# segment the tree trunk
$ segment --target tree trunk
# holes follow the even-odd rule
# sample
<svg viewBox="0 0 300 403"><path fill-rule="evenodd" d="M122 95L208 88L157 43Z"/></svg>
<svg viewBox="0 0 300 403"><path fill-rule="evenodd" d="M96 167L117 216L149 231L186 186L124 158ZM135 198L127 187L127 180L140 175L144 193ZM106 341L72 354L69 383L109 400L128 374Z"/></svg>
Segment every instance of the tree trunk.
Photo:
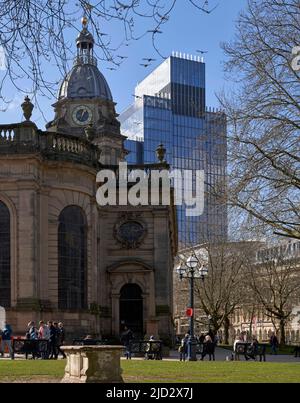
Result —
<svg viewBox="0 0 300 403"><path fill-rule="evenodd" d="M280 319L280 345L283 346L286 344L285 329L285 321L284 319Z"/></svg>
<svg viewBox="0 0 300 403"><path fill-rule="evenodd" d="M224 321L224 344L229 345L229 334L230 322L228 317L226 317Z"/></svg>

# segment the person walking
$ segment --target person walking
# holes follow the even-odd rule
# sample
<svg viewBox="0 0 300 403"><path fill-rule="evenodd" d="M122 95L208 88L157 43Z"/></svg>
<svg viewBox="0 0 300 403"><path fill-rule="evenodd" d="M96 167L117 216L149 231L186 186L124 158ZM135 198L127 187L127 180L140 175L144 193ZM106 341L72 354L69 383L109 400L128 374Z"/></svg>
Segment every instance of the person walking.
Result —
<svg viewBox="0 0 300 403"><path fill-rule="evenodd" d="M271 354L277 355L277 351L279 346L279 342L277 337L275 333L276 332L273 332L270 338Z"/></svg>
<svg viewBox="0 0 300 403"><path fill-rule="evenodd" d="M14 354L12 345L11 340L13 332L11 327L9 324L5 323L3 328L0 332L1 338L1 356L4 357L5 351L7 347L11 359L14 360Z"/></svg>
<svg viewBox="0 0 300 403"><path fill-rule="evenodd" d="M189 334L184 334L186 335L182 338L180 346L178 350L180 354L180 361L186 361L186 360L188 353L188 348Z"/></svg>
<svg viewBox="0 0 300 403"><path fill-rule="evenodd" d="M126 349L125 355L126 355L127 360L131 359L131 357L130 344L133 339L134 338L133 333L130 329L125 326L124 331L121 336L121 341L125 347Z"/></svg>
<svg viewBox="0 0 300 403"><path fill-rule="evenodd" d="M55 327L52 321L49 321L48 323L48 327L50 332L49 345L49 358L50 360L53 359L57 360L58 356L57 344L58 332L58 323L55 323Z"/></svg>
<svg viewBox="0 0 300 403"><path fill-rule="evenodd" d="M38 340L38 331L36 327L35 326L35 322L31 321L33 322L29 322L28 325L27 339L32 340Z"/></svg>
<svg viewBox="0 0 300 403"><path fill-rule="evenodd" d="M65 331L64 326L62 322L59 322L58 325L58 344L57 342L58 355L61 354L64 360L65 358L66 360L66 356L63 350L61 350L61 347L64 345L65 341Z"/></svg>
<svg viewBox="0 0 300 403"><path fill-rule="evenodd" d="M28 355L31 353L32 354L32 358L33 360L37 358L39 355L38 342L37 344L38 336L38 331L36 327L35 326L35 322L32 321L28 323L28 330L26 334L26 339L30 341L29 344L28 349L26 349L26 359L28 359Z"/></svg>
<svg viewBox="0 0 300 403"><path fill-rule="evenodd" d="M44 322L45 321L40 321L39 323L38 338L40 341L40 353L41 355L44 360L49 358L49 351L50 347L49 345L50 335L50 331L48 327ZM44 343L41 342L44 341Z"/></svg>
<svg viewBox="0 0 300 403"><path fill-rule="evenodd" d="M207 354L208 356L209 354L209 360L210 362L213 358L213 361L215 361L215 344L210 335L208 334L205 338L204 344L203 347L203 352L200 360L203 361Z"/></svg>

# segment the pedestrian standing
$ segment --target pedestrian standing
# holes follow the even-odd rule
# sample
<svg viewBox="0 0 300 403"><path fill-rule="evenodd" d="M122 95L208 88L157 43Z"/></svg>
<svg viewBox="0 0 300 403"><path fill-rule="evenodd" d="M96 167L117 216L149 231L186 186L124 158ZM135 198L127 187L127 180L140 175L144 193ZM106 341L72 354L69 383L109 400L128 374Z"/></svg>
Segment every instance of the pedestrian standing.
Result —
<svg viewBox="0 0 300 403"><path fill-rule="evenodd" d="M273 332L270 338L271 352L271 354L277 355L277 350L279 346L279 342L277 337L275 333L276 332Z"/></svg>
<svg viewBox="0 0 300 403"><path fill-rule="evenodd" d="M39 347L40 349L40 353L42 357L42 359L48 359L49 357L49 351L50 347L49 345L50 335L50 331L48 327L44 322L45 321L40 321L39 324L38 337L40 341Z"/></svg>
<svg viewBox="0 0 300 403"><path fill-rule="evenodd" d="M1 342L1 356L4 357L5 350L8 349L8 351L12 360L14 359L14 354L11 340L13 333L12 329L10 325L6 323L4 323L4 327L3 328L0 332L1 337L2 341Z"/></svg>
<svg viewBox="0 0 300 403"><path fill-rule="evenodd" d="M34 323L33 321L28 323L28 328L27 339L32 340L38 340L38 331L36 327L35 326L35 321Z"/></svg>
<svg viewBox="0 0 300 403"><path fill-rule="evenodd" d="M32 359L36 359L38 357L39 353L38 344L37 339L38 341L38 330L35 326L35 322L32 321L28 323L28 330L26 334L26 338L30 341L29 344L28 348L26 350L26 359L28 359L28 356L31 352L32 356Z"/></svg>
<svg viewBox="0 0 300 403"><path fill-rule="evenodd" d="M124 331L121 336L121 341L125 347L126 351L125 353L127 360L131 359L131 345L130 347L131 342L133 339L134 338L133 333L127 326L125 326Z"/></svg>
<svg viewBox="0 0 300 403"><path fill-rule="evenodd" d="M55 361L58 357L57 345L58 331L56 326L55 327L52 321L48 321L48 326L50 334L49 343L49 358L51 359L55 359ZM55 324L58 325L57 323Z"/></svg>
<svg viewBox="0 0 300 403"><path fill-rule="evenodd" d="M186 335L182 338L180 346L178 352L179 350L180 356L180 361L186 361L186 358L188 354L188 348L189 334L184 334Z"/></svg>
<svg viewBox="0 0 300 403"><path fill-rule="evenodd" d="M58 354L60 354L62 355L64 359L66 359L66 355L65 355L64 351L61 350L61 346L63 346L65 342L65 331L64 326L62 322L61 321L58 325Z"/></svg>
<svg viewBox="0 0 300 403"><path fill-rule="evenodd" d="M203 347L203 352L201 357L201 361L203 361L207 354L208 356L209 354L209 360L210 362L213 358L213 361L215 361L215 344L211 336L208 334L205 338L204 344Z"/></svg>

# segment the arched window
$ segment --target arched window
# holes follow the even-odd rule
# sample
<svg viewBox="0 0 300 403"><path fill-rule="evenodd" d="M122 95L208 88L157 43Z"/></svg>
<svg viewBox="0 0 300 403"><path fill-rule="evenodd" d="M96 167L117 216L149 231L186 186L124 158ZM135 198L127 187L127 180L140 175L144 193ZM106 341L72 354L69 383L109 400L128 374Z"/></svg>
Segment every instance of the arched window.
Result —
<svg viewBox="0 0 300 403"><path fill-rule="evenodd" d="M10 213L7 207L4 203L0 201L0 305L6 308L11 307L11 251L10 228Z"/></svg>
<svg viewBox="0 0 300 403"><path fill-rule="evenodd" d="M59 219L58 240L58 258L59 262L58 273L58 296L60 309L83 309L87 307L87 233L86 218L81 208L75 206L71 206L64 209L60 215Z"/></svg>

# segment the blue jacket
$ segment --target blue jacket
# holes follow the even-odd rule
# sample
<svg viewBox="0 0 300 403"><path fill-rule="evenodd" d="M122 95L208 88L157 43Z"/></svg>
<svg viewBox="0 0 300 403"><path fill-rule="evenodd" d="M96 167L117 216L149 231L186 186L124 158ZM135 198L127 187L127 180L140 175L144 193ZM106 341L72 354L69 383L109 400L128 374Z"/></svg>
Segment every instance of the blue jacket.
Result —
<svg viewBox="0 0 300 403"><path fill-rule="evenodd" d="M6 325L3 329L1 333L2 340L11 340L12 333L12 329L11 329L10 325Z"/></svg>

